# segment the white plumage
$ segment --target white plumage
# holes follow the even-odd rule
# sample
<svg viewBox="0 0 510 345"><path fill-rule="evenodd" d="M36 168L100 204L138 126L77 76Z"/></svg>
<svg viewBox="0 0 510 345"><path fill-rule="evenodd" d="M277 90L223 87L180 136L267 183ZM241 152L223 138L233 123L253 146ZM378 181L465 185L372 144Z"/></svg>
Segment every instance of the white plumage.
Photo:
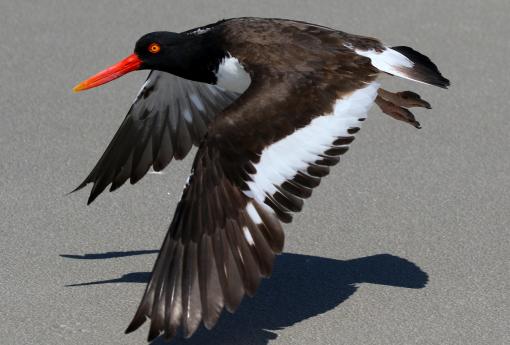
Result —
<svg viewBox="0 0 510 345"><path fill-rule="evenodd" d="M238 59L230 55L222 60L220 64L216 73L217 80L216 85L226 90L239 93L243 93L247 89L251 82L251 78L239 61Z"/></svg>
<svg viewBox="0 0 510 345"><path fill-rule="evenodd" d="M429 83L410 76L409 73L416 64L407 57L396 50L386 47L385 51L379 52L373 49L367 50L355 49L355 52L359 55L370 58L372 65L383 72L406 79L425 84L429 84Z"/></svg>
<svg viewBox="0 0 510 345"><path fill-rule="evenodd" d="M365 118L377 95L379 83L373 82L365 87L357 90L348 96L335 102L334 109L331 114L327 114L314 118L309 125L299 129L293 133L265 148L262 152L259 162L254 165L256 173L250 175L252 181L246 182L250 190L244 193L248 196L254 198L262 204L267 194L271 195L276 192L276 187L291 179L300 171L304 172L308 165L319 159L321 154L332 147L332 143L340 136L353 136L348 133L349 128L360 127L360 118Z"/></svg>

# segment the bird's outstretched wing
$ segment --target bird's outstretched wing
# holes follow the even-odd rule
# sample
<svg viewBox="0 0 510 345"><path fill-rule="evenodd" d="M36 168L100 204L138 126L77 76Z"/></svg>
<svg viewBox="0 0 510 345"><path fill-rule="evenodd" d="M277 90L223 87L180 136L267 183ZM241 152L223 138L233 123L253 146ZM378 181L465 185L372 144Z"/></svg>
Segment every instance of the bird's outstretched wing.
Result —
<svg viewBox="0 0 510 345"><path fill-rule="evenodd" d="M339 83L338 89L331 85L331 80L324 81L316 76L289 75L262 81L254 79L249 89L211 124L207 137L198 150L192 171L154 267L150 280L138 309L126 332L134 331L150 318L149 341L162 334L170 340L181 327L185 337L191 336L202 321L209 330L215 325L223 308L234 313L245 294L253 296L262 278L270 275L275 254L282 252L284 237L281 222L291 222L291 213L300 211L304 198L308 198L321 179L348 149L377 94L377 85L367 71L346 93L346 84Z"/></svg>
<svg viewBox="0 0 510 345"><path fill-rule="evenodd" d="M199 145L207 130L207 126L214 117L232 103L240 95L233 92L227 91L213 85L187 80L165 72L151 71L145 83L141 89L123 122L104 153L92 171L76 190L83 188L89 183L94 183L88 201L89 204L111 183L110 191L117 189L129 178L132 185L142 178L152 166L155 171L161 171L173 158L182 160L194 145Z"/></svg>

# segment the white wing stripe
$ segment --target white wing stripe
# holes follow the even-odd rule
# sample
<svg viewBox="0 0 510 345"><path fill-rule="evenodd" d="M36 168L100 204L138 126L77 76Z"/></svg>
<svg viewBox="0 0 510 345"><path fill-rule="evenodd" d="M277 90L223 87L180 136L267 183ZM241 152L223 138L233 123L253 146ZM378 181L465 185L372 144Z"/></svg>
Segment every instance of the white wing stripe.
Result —
<svg viewBox="0 0 510 345"><path fill-rule="evenodd" d="M259 224L263 223L263 222L254 206L253 206L252 202L249 202L246 207L246 212L247 210L248 215L255 224Z"/></svg>
<svg viewBox="0 0 510 345"><path fill-rule="evenodd" d="M332 147L332 143L340 136L352 136L347 132L351 128L361 126L360 118L365 118L368 111L375 100L379 86L378 82L372 82L365 87L354 92L345 98L337 100L332 113L317 117L307 126L297 130L293 133L267 147L262 151L259 162L254 165L256 173L250 175L252 180L247 182L250 191L246 191L246 195L254 198L262 204L267 194L271 195L277 191L276 187L293 178L300 171L305 171L309 165L319 159L322 153Z"/></svg>

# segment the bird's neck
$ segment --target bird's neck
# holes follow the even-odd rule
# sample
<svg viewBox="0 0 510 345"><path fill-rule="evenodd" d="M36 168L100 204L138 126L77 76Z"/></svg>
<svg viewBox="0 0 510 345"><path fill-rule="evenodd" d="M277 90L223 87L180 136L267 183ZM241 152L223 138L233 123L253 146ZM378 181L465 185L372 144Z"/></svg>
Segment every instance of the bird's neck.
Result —
<svg viewBox="0 0 510 345"><path fill-rule="evenodd" d="M183 33L183 41L170 55L167 62L161 70L165 71L186 79L217 85L227 90L239 93L243 93L247 88L251 82L251 77L239 60L225 49L219 33L215 31L211 30L212 31L197 35Z"/></svg>
<svg viewBox="0 0 510 345"><path fill-rule="evenodd" d="M190 35L174 50L169 58L169 63L163 70L186 79L212 84L216 84L217 80L217 72L222 61L228 57L228 52L222 48L221 42L217 36L212 33L207 33L199 35Z"/></svg>

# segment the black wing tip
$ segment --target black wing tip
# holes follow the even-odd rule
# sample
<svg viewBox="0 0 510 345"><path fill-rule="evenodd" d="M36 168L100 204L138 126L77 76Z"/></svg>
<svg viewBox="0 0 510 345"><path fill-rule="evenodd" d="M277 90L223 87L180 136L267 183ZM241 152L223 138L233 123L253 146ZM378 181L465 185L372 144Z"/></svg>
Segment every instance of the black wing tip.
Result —
<svg viewBox="0 0 510 345"><path fill-rule="evenodd" d="M151 342L161 335L161 334L159 330L155 330L157 331L150 331L147 338L147 342Z"/></svg>
<svg viewBox="0 0 510 345"><path fill-rule="evenodd" d="M99 195L102 192L98 192L93 190L90 194L88 199L87 200L87 206L91 204ZM87 183L84 184L77 187L77 188L70 192L66 194L66 196L78 191L85 187Z"/></svg>
<svg viewBox="0 0 510 345"><path fill-rule="evenodd" d="M86 180L84 181L74 189L71 191L65 194L66 196L74 193L84 188L89 182Z"/></svg>
<svg viewBox="0 0 510 345"><path fill-rule="evenodd" d="M77 187L73 190L65 194L65 196L68 196L84 188L90 181L85 180L84 182L83 182ZM97 197L100 193L94 193L94 191L92 191L87 201L87 205L90 205Z"/></svg>
<svg viewBox="0 0 510 345"><path fill-rule="evenodd" d="M417 65L421 67L419 73L420 80L428 84L440 87L446 89L450 86L450 82L447 78L443 77L438 68L428 57L424 55L410 47L406 46L396 46L390 48L404 55Z"/></svg>
<svg viewBox="0 0 510 345"><path fill-rule="evenodd" d="M87 201L87 206L89 206L97 197L97 195L94 195L91 193Z"/></svg>
<svg viewBox="0 0 510 345"><path fill-rule="evenodd" d="M124 333L127 334L131 333L138 329L146 321L146 317L138 317L138 315L135 315L135 316L131 322L125 330Z"/></svg>
<svg viewBox="0 0 510 345"><path fill-rule="evenodd" d="M106 187L105 185L103 188L99 188L95 187L97 186L95 183L90 193L89 197L87 201L87 205L89 205L103 192Z"/></svg>
<svg viewBox="0 0 510 345"><path fill-rule="evenodd" d="M450 80L447 79L440 74L436 76L432 78L432 77L425 80L426 83L435 86L437 86L443 89L448 89L448 88L450 85Z"/></svg>

